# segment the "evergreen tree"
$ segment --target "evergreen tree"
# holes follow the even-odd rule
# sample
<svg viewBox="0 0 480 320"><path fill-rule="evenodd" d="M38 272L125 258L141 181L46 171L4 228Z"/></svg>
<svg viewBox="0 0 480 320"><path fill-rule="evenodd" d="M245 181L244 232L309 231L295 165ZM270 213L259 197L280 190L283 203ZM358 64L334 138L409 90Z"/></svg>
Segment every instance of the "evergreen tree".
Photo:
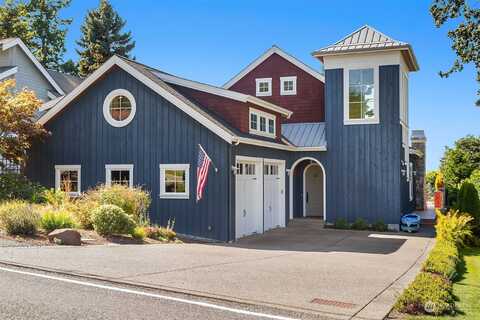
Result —
<svg viewBox="0 0 480 320"><path fill-rule="evenodd" d="M79 64L75 63L71 58L64 63L59 66L59 71L63 73L77 76L79 75L78 70L78 65Z"/></svg>
<svg viewBox="0 0 480 320"><path fill-rule="evenodd" d="M33 41L34 45L31 49L39 61L47 68L58 70L65 52L65 39L67 31L65 27L71 24L72 19L63 19L59 17L59 11L64 8L70 5L71 0L31 0L29 4L31 30L35 33Z"/></svg>
<svg viewBox="0 0 480 320"><path fill-rule="evenodd" d="M107 0L101 0L98 8L88 12L81 29L82 33L82 37L77 43L82 49L77 51L80 56L79 67L79 72L81 76L86 76L90 74L100 67L105 61L115 54L130 58L129 52L135 47L135 43L132 39L131 32L121 32L126 23L113 8Z"/></svg>
<svg viewBox="0 0 480 320"><path fill-rule="evenodd" d="M29 10L27 5L22 1L10 0L6 0L2 6L0 6L0 39L17 37L22 39L22 40L28 47L32 47L33 33L30 27L29 20Z"/></svg>

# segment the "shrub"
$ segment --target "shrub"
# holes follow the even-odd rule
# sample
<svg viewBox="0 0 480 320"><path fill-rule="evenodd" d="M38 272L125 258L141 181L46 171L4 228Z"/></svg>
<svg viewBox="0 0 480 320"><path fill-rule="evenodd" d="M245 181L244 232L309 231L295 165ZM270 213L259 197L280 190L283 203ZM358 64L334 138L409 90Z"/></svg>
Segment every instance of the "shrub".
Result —
<svg viewBox="0 0 480 320"><path fill-rule="evenodd" d="M109 205L102 205L93 211L93 220L92 220L94 228L100 235L125 234L131 234L135 226L135 222L130 216L125 213L123 209L115 205L107 204Z"/></svg>
<svg viewBox="0 0 480 320"><path fill-rule="evenodd" d="M453 311L454 309L454 301L452 293L452 286L451 282L437 275L429 273L421 272L402 294L397 301L394 307L399 311L413 314L426 313L437 315Z"/></svg>
<svg viewBox="0 0 480 320"><path fill-rule="evenodd" d="M437 210L436 213L437 217L436 232L436 237L438 241L446 241L454 243L458 245L463 245L465 240L471 237L472 233L470 223L474 219L467 214L461 214L457 211L450 210L447 214L442 214L440 210Z"/></svg>
<svg viewBox="0 0 480 320"><path fill-rule="evenodd" d="M334 228L339 229L348 229L349 227L349 225L345 218L340 218L336 220L335 219Z"/></svg>
<svg viewBox="0 0 480 320"><path fill-rule="evenodd" d="M115 205L121 208L138 223L144 223L147 219L147 211L151 202L150 194L140 188L131 188L121 185L114 185L110 187L101 186L96 189L89 192L87 196L90 200L95 201L103 205L110 204Z"/></svg>
<svg viewBox="0 0 480 320"><path fill-rule="evenodd" d="M361 218L357 218L351 226L352 229L357 230L364 230L368 229L369 225L368 224L365 220Z"/></svg>
<svg viewBox="0 0 480 320"><path fill-rule="evenodd" d="M374 231L383 232L388 231L388 227L387 224L385 224L383 220L377 220L373 225L372 223L372 228Z"/></svg>
<svg viewBox="0 0 480 320"><path fill-rule="evenodd" d="M0 225L8 234L15 235L32 235L36 233L40 218L39 213L29 204L23 201L17 200L11 200L13 201L6 202L0 205Z"/></svg>
<svg viewBox="0 0 480 320"><path fill-rule="evenodd" d="M36 203L40 203L44 201L43 197L43 193L45 188L38 184L28 181L23 175L15 173L6 173L4 174L0 174L0 201L7 200L13 200L15 199L24 200Z"/></svg>
<svg viewBox="0 0 480 320"><path fill-rule="evenodd" d="M144 229L146 232L146 236L152 239L162 240L169 241L174 241L176 238L176 232L174 231L174 227L175 221L173 220L169 220L166 227L161 227L155 226L147 227Z"/></svg>
<svg viewBox="0 0 480 320"><path fill-rule="evenodd" d="M470 182L464 181L461 186L458 195L457 208L460 212L469 214L473 217L478 217L480 210L480 202L477 190L474 185Z"/></svg>
<svg viewBox="0 0 480 320"><path fill-rule="evenodd" d="M70 197L67 193L60 190L54 189L44 190L43 196L46 202L52 206L56 208L58 208L67 204L70 202Z"/></svg>
<svg viewBox="0 0 480 320"><path fill-rule="evenodd" d="M65 207L70 211L71 211L76 221L82 229L93 229L93 212L96 208L100 206L98 202L86 196L87 197L80 198L73 201Z"/></svg>
<svg viewBox="0 0 480 320"><path fill-rule="evenodd" d="M458 249L453 242L439 241L432 250L426 260L423 264L423 271L437 274L443 276L444 278L452 280L456 275L456 271L457 265L460 261Z"/></svg>
<svg viewBox="0 0 480 320"><path fill-rule="evenodd" d="M132 232L131 235L134 239L141 240L145 239L146 237L146 233L145 228L141 227L135 227Z"/></svg>
<svg viewBox="0 0 480 320"><path fill-rule="evenodd" d="M54 209L50 208L44 211L40 221L40 225L45 231L50 232L57 229L70 228L75 228L75 223L71 213L64 209Z"/></svg>

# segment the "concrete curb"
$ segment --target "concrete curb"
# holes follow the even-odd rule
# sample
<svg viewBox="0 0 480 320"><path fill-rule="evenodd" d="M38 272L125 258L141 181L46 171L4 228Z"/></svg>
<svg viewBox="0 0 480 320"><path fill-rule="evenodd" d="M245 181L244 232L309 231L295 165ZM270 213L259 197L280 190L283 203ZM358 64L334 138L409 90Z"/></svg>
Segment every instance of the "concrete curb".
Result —
<svg viewBox="0 0 480 320"><path fill-rule="evenodd" d="M422 253L410 267L409 269L402 274L386 288L375 297L356 314L350 319L355 320L384 320L392 310L396 300L403 291L414 279L421 269L422 264L427 257L435 242L433 238L426 244Z"/></svg>
<svg viewBox="0 0 480 320"><path fill-rule="evenodd" d="M301 313L307 315L325 318L348 320L351 316L344 314L320 311L306 308L298 308L280 304L274 304L264 301L248 300L227 296L217 295L203 292L193 291L172 287L150 285L143 283L121 280L100 276L93 274L88 274L49 268L38 266L19 263L8 261L0 260L0 265L26 269L65 276L73 277L95 281L105 282L113 285L126 286L149 290L158 290L173 294L188 295L197 298L215 300L227 303L234 303L251 306L264 307L291 312Z"/></svg>

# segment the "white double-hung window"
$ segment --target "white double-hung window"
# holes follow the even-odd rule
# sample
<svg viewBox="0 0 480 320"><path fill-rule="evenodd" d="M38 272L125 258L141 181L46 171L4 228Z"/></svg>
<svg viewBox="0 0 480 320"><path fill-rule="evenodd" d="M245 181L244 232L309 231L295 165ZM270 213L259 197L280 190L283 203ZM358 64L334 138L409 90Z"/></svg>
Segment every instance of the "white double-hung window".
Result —
<svg viewBox="0 0 480 320"><path fill-rule="evenodd" d="M297 77L295 76L290 76L286 77L280 77L280 94L283 95L296 95L297 91Z"/></svg>
<svg viewBox="0 0 480 320"><path fill-rule="evenodd" d="M190 164L160 164L160 198L173 199L189 199L189 172Z"/></svg>
<svg viewBox="0 0 480 320"><path fill-rule="evenodd" d="M76 196L80 195L81 191L81 165L55 165L55 189L68 193L72 196Z"/></svg>
<svg viewBox="0 0 480 320"><path fill-rule="evenodd" d="M133 165L129 164L123 164L117 165L113 164L105 165L106 171L106 186L117 185L125 185L123 186L133 187Z"/></svg>
<svg viewBox="0 0 480 320"><path fill-rule="evenodd" d="M255 78L256 84L256 96L271 96L272 94L272 78L257 78L256 80Z"/></svg>
<svg viewBox="0 0 480 320"><path fill-rule="evenodd" d="M372 124L379 123L378 92L378 67L369 67L367 68L344 69L344 124Z"/></svg>
<svg viewBox="0 0 480 320"><path fill-rule="evenodd" d="M250 108L250 120L249 129L250 133L275 138L276 134L276 123L275 116L262 111L256 109Z"/></svg>

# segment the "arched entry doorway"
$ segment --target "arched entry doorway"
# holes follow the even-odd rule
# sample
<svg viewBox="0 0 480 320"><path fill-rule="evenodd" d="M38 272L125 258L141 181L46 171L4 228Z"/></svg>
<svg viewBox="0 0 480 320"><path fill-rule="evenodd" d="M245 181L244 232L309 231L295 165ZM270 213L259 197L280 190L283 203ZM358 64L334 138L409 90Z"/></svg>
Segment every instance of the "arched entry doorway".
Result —
<svg viewBox="0 0 480 320"><path fill-rule="evenodd" d="M295 161L290 169L289 183L290 189L289 213L290 219L298 217L314 217L326 220L326 174L325 169L321 162L312 157L305 157Z"/></svg>

